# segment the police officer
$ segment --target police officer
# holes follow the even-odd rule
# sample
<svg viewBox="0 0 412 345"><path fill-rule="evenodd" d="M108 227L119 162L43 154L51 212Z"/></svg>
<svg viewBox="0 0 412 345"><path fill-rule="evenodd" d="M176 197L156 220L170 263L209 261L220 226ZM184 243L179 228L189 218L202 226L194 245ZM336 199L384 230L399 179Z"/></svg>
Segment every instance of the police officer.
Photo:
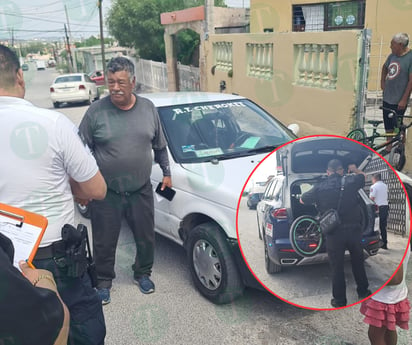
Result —
<svg viewBox="0 0 412 345"><path fill-rule="evenodd" d="M348 249L350 253L352 266L352 270L357 286L357 292L360 299L365 298L372 293L368 288L368 281L364 265L364 261L363 250L361 246L361 235L362 233L360 225L361 219L360 207L358 199L357 192L360 188L364 187L365 181L365 174L352 164L347 169L351 173L345 177L344 188L339 209L339 213L341 225L332 232L327 235L326 241L326 245L332 273L332 296L331 305L335 308L346 306L347 302L346 295L346 287L344 269L344 260L345 250ZM321 214L332 208L337 209L340 193L342 176L344 175L344 170L341 161L334 159L328 162L327 171L327 178L321 182L314 185L312 189L302 194L300 202L304 204L316 204L318 210Z"/></svg>

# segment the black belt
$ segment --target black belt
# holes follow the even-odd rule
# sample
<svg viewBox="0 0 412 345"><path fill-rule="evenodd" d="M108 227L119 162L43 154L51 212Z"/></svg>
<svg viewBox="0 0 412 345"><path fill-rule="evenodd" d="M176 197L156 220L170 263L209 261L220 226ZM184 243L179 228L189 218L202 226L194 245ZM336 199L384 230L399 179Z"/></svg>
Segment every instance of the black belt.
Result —
<svg viewBox="0 0 412 345"><path fill-rule="evenodd" d="M39 247L36 253L34 260L40 260L53 258L57 256L63 256L65 252L65 245L64 241L60 240L55 242L48 246L44 247Z"/></svg>
<svg viewBox="0 0 412 345"><path fill-rule="evenodd" d="M128 197L132 195L141 191L147 184L146 182L145 184L136 190L128 192L130 191L121 192L114 190L110 188L108 188L108 190L118 195Z"/></svg>

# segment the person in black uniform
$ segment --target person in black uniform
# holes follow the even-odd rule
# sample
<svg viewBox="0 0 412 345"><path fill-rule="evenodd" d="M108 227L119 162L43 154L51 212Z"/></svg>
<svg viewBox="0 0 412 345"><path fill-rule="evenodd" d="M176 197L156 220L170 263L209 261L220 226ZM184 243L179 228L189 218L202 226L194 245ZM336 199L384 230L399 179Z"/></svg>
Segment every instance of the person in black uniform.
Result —
<svg viewBox="0 0 412 345"><path fill-rule="evenodd" d="M326 246L332 273L332 296L331 305L336 308L346 306L347 302L346 295L346 287L344 269L344 260L345 250L348 249L351 257L352 270L357 286L357 292L360 299L366 298L372 293L368 288L368 281L364 265L364 258L361 243L362 230L360 225L361 221L361 217L360 208L357 191L365 185L365 174L357 168L355 164L348 165L348 170L351 174L346 175L343 194L339 210L341 225L332 232L326 236ZM337 209L340 194L341 182L344 171L341 161L334 159L328 162L327 171L327 179L314 185L312 189L303 194L300 201L304 204L316 204L318 211L322 214L326 211L332 208Z"/></svg>
<svg viewBox="0 0 412 345"><path fill-rule="evenodd" d="M67 308L59 297L53 276L50 271L33 269L24 262L20 264L21 272L13 266L14 248L10 239L0 233L0 344L9 344L30 345L34 344L51 345L62 345L67 343L70 316Z"/></svg>

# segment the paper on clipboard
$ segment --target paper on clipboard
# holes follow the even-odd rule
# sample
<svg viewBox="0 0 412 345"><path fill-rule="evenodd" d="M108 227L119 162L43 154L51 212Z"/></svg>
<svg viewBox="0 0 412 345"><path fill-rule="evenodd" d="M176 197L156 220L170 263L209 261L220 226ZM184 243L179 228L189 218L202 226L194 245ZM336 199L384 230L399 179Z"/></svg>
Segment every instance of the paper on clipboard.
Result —
<svg viewBox="0 0 412 345"><path fill-rule="evenodd" d="M46 218L40 215L0 203L0 232L12 241L15 251L13 265L19 269L18 261L26 260L31 264L32 260L33 260L48 223Z"/></svg>

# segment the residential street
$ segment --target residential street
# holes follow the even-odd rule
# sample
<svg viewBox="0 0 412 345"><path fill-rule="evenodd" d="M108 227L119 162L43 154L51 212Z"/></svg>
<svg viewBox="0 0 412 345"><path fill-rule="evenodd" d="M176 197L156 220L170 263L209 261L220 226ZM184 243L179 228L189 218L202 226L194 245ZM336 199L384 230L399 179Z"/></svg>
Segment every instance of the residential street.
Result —
<svg viewBox="0 0 412 345"><path fill-rule="evenodd" d="M246 289L244 296L231 304L220 306L214 305L199 294L192 282L186 258L186 254L182 247L161 236L156 236L155 264L153 270L153 279L156 285L156 293L144 296L133 283L131 265L133 261L135 247L132 235L125 223L122 228L117 250L116 269L117 277L114 281L110 304L104 306L107 330L106 345L154 344L158 345L203 344L298 345L368 345L367 325L362 322L362 316L359 312L359 305L341 310L331 311L316 311L295 307L263 291ZM25 72L27 90L26 99L40 106L52 109L52 104L49 98L49 86L57 73L53 68L45 71L31 71ZM294 302L298 302L296 285L305 286L305 291L310 290L314 283L307 280L317 271L323 274L316 279L323 282L322 288L315 289L318 295L325 299L330 299L327 287L327 265L322 265L315 268L299 268L293 275L303 277L300 281L288 279L280 291L280 285L276 285L276 292L285 296L287 290L295 291L293 295ZM252 220L248 223L242 224L248 224L245 233L252 254L247 254L249 261L256 260L256 265L265 270L262 264L263 252ZM71 106L57 109L65 114L78 125L88 106ZM400 331L398 345L410 345L412 341L412 332ZM380 260L396 253L394 248L387 253L379 254L377 263L367 262L371 269L379 264ZM246 209L241 212L241 217L256 220L254 213ZM412 263L408 269L408 285L412 290ZM90 228L90 222L77 214L75 222L82 222ZM283 277L291 273L292 268L281 275ZM273 276L271 281L278 280L278 276ZM309 304L315 303L310 299ZM241 240L243 247L243 234Z"/></svg>

